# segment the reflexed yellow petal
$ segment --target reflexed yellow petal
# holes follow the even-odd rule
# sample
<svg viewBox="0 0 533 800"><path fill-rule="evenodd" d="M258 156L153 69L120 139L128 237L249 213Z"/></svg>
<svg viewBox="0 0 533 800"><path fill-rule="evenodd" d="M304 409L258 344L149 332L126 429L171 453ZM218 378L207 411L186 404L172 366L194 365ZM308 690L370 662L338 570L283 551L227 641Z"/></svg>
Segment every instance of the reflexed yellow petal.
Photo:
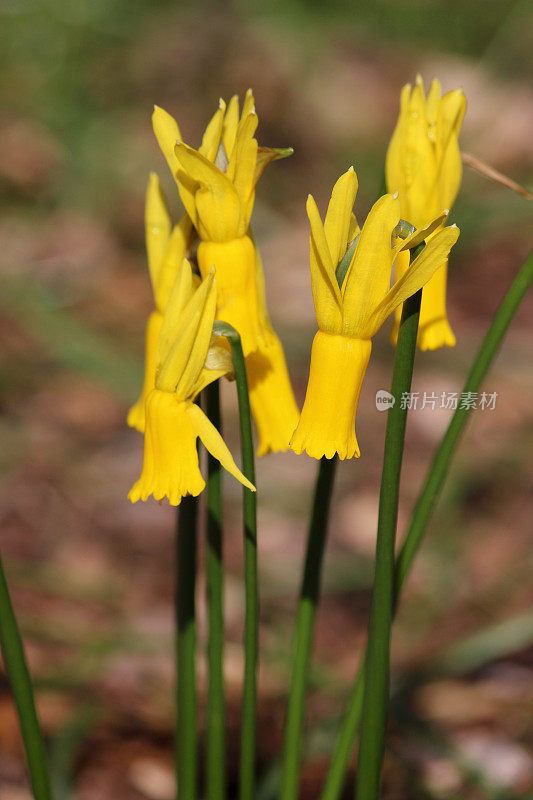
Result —
<svg viewBox="0 0 533 800"><path fill-rule="evenodd" d="M149 272L155 297L157 291L158 277L169 238L171 225L170 219L165 198L161 188L158 176L151 172L147 186L145 204L145 234Z"/></svg>
<svg viewBox="0 0 533 800"><path fill-rule="evenodd" d="M313 197L309 194L306 208L311 227L310 246L311 280L314 303L318 324L321 329L333 332L340 328L342 309L342 300L335 273L336 265L332 264L331 256L318 210Z"/></svg>
<svg viewBox="0 0 533 800"><path fill-rule="evenodd" d="M434 126L436 124L441 97L441 87L440 83L437 79L433 79L426 99L427 115L428 122L430 126ZM435 132L433 129L433 137L435 136Z"/></svg>
<svg viewBox="0 0 533 800"><path fill-rule="evenodd" d="M174 151L174 147L177 141L182 142L182 137L178 125L175 119L163 109L155 105L152 117L152 121L153 129L160 147L166 159L172 173L174 177L179 166Z"/></svg>
<svg viewBox="0 0 533 800"><path fill-rule="evenodd" d="M137 401L130 409L127 416L127 422L128 426L133 428L144 434L145 427L145 403L148 395L155 385L156 359L156 349L162 323L162 315L157 312L152 312L149 317L146 327L145 338L145 352L144 379L141 393Z"/></svg>
<svg viewBox="0 0 533 800"><path fill-rule="evenodd" d="M224 120L222 135L222 140L228 159L231 157L235 143L235 139L239 120L239 102L238 95L233 95L228 105Z"/></svg>
<svg viewBox="0 0 533 800"><path fill-rule="evenodd" d="M241 206L236 192L231 182L221 170L196 151L184 144L178 144L175 151L182 168L178 173L179 180L182 181L182 173L185 172L189 179L201 185L195 196L195 201L199 222L199 232L202 238L212 241L225 241L237 238L246 231L240 230L241 216Z"/></svg>
<svg viewBox="0 0 533 800"><path fill-rule="evenodd" d="M179 270L191 243L193 232L193 226L189 217L186 213L174 228L168 241L159 272L155 289L155 298L157 309L164 313Z"/></svg>
<svg viewBox="0 0 533 800"><path fill-rule="evenodd" d="M253 137L257 126L257 115L250 114L239 128L233 153L230 159L227 172L228 178L233 181L234 186L241 203L245 204L253 191L254 186L258 144Z"/></svg>
<svg viewBox="0 0 533 800"><path fill-rule="evenodd" d="M336 452L341 459L356 457L360 454L355 432L356 413L361 389L371 350L371 341L355 339L338 335L332 335L319 331L315 336L312 349L310 372L305 401L298 425L291 440L290 448L300 455L304 450L311 456L318 459L322 457L333 458Z"/></svg>
<svg viewBox="0 0 533 800"><path fill-rule="evenodd" d="M444 211L421 228L416 230L415 232L404 239L398 239L395 248L396 252L399 252L414 248L423 241L429 238L432 233L444 224L450 212L446 209Z"/></svg>
<svg viewBox="0 0 533 800"><path fill-rule="evenodd" d="M372 337L395 308L425 285L439 268L443 266L452 247L455 243L459 235L459 229L455 226L450 226L436 233L428 242L423 250L389 291L386 296L369 317L365 331L366 336Z"/></svg>
<svg viewBox="0 0 533 800"><path fill-rule="evenodd" d="M198 152L210 161L214 162L216 157L221 138L226 106L224 101L220 98L219 103L219 107L206 127Z"/></svg>
<svg viewBox="0 0 533 800"><path fill-rule="evenodd" d="M188 404L187 409L188 416L195 431L211 455L219 461L224 468L246 487L252 491L255 491L255 487L243 474L238 468L221 435L198 406L195 404Z"/></svg>
<svg viewBox="0 0 533 800"><path fill-rule="evenodd" d="M359 338L366 338L366 321L373 310L381 301L389 288L394 252L391 246L391 234L400 217L400 202L389 194L379 199L371 209L361 231L352 263L345 278L342 289L343 295L342 334Z"/></svg>
<svg viewBox="0 0 533 800"><path fill-rule="evenodd" d="M279 160L291 156L294 151L292 147L280 148L258 147L254 179L254 186L256 186L258 181L267 165L273 161Z"/></svg>
<svg viewBox="0 0 533 800"><path fill-rule="evenodd" d="M192 268L185 258L176 273L174 283L166 306L157 347L156 360L157 365L162 365L168 355L170 349L178 337L178 333L183 323L183 311L193 296L195 288L193 284Z"/></svg>
<svg viewBox="0 0 533 800"><path fill-rule="evenodd" d="M210 287L206 297L197 326L197 330L189 358L178 381L176 389L177 396L192 400L202 388L198 381L202 373L210 345L217 304L217 286L212 273L202 282Z"/></svg>
<svg viewBox="0 0 533 800"><path fill-rule="evenodd" d="M347 245L353 209L358 186L357 176L352 166L337 181L333 188L324 224L324 230L331 257L331 261L335 269L345 254Z"/></svg>
<svg viewBox="0 0 533 800"><path fill-rule="evenodd" d="M250 87L246 92L241 116L241 120L244 120L250 114L255 114L255 102L253 92Z"/></svg>
<svg viewBox="0 0 533 800"><path fill-rule="evenodd" d="M167 496L171 505L179 505L183 496L190 495L197 496L206 486L199 470L198 455L196 446L197 432L188 411L188 404L178 401L174 394L153 389L148 396L146 403L146 427L144 443L143 465L141 475L130 491L128 497L132 502L145 501L151 494L158 501Z"/></svg>
<svg viewBox="0 0 533 800"><path fill-rule="evenodd" d="M347 243L349 244L354 241L354 239L358 236L360 232L360 228L358 224L357 220L353 212L350 216L350 222L349 226Z"/></svg>
<svg viewBox="0 0 533 800"><path fill-rule="evenodd" d="M198 327L209 295L211 291L213 282L213 275L209 274L204 280L181 312L170 348L156 375L156 388L166 391L174 392L181 378L190 358L198 331ZM165 313L165 317L171 317L175 312L174 306L169 304ZM202 363L198 366L198 374L202 367L209 343L208 338ZM179 399L187 399L186 395L179 395Z"/></svg>

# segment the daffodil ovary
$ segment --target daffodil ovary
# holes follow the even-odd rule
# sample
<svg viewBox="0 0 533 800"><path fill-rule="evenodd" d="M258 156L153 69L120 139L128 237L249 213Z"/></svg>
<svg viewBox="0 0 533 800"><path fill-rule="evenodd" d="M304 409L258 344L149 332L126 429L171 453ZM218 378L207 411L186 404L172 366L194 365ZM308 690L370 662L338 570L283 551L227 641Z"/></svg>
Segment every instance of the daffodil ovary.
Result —
<svg viewBox="0 0 533 800"><path fill-rule="evenodd" d="M394 195L385 195L374 204L360 233L352 212L357 190L357 176L351 167L335 184L323 224L314 199L309 195L307 209L311 227L310 244L311 282L319 331L314 338L307 392L299 423L291 440L291 449L298 453L305 451L311 456L332 458L337 453L341 459L360 456L355 431L355 418L362 385L371 352L371 339L386 319L402 302L421 288L431 277L458 237L457 227L441 228L447 213L440 214L423 228L392 244L392 237L400 218L400 202ZM391 266L397 256L427 238L431 240L401 278L390 288ZM342 261L355 238L357 242L348 266Z"/></svg>

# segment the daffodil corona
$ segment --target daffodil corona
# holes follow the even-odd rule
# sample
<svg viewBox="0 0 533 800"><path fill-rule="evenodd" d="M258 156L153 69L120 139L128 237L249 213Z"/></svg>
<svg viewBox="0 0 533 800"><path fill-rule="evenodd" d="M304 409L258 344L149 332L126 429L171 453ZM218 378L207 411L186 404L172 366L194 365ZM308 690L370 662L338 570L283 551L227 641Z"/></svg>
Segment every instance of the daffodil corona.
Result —
<svg viewBox="0 0 533 800"><path fill-rule="evenodd" d="M152 494L157 501L167 497L171 505L178 505L186 494L197 496L206 485L199 469L196 441L199 436L207 449L237 480L250 489L256 489L239 470L221 436L194 400L202 388L231 371L231 360L227 350L212 342L212 330L216 307L216 285L212 270L195 291L194 277L188 261L184 261L179 271L162 320L155 356L155 384L146 397L145 406L145 436L142 474L127 495L131 501L145 500Z"/></svg>
<svg viewBox="0 0 533 800"><path fill-rule="evenodd" d="M306 452L316 458L331 458L337 453L341 459L358 457L360 453L355 432L355 418L362 385L371 352L371 339L389 315L405 300L421 288L430 279L457 239L460 231L454 226L441 228L446 215L442 214L405 240L392 244L393 232L400 219L400 200L389 194L379 199L371 209L360 233L352 212L357 189L357 176L351 167L335 184L323 224L313 197L308 198L307 211L311 226L310 253L312 291L319 330L313 341L309 379L304 406L290 445L296 453ZM397 255L427 238L431 237L427 245L402 276L389 289L392 264ZM338 273L339 264L347 269L343 276Z"/></svg>
<svg viewBox="0 0 533 800"><path fill-rule="evenodd" d="M250 220L254 204L256 184L266 164L293 151L259 148L254 136L258 123L253 96L250 90L246 95L241 115L237 96L233 97L227 107L223 100L207 127L200 147L197 151L183 143L176 120L156 106L153 116L153 125L158 141L176 180L182 201L201 239L197 253L199 269L203 277L215 266L218 288L217 318L232 325L240 334L246 361L252 410L259 436L258 455L286 449L299 416L289 378L282 346L272 327L267 313L263 285L264 279L258 253L250 229Z"/></svg>
<svg viewBox="0 0 533 800"><path fill-rule="evenodd" d="M451 209L460 187L462 168L458 137L466 109L466 100L461 88L451 91L442 96L440 82L433 80L426 98L421 76L417 75L415 86L405 85L401 93L399 118L388 148L386 163L387 188L391 192L398 192L402 217L419 229L444 209ZM448 321L446 307L447 258L424 288L421 305L418 342L419 348L433 350L446 345L453 346L456 340ZM408 266L408 257L405 253L396 260L395 269L397 277L403 275ZM396 340L401 312L401 307L396 312L393 340Z"/></svg>

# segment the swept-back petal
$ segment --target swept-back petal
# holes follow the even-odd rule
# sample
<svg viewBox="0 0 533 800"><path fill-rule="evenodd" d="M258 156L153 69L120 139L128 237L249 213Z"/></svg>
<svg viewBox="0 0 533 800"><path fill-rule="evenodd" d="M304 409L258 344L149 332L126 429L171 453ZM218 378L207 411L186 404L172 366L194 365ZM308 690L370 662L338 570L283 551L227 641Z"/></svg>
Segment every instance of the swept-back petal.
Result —
<svg viewBox="0 0 533 800"><path fill-rule="evenodd" d="M172 331L172 341L162 362L158 366L156 377L156 388L174 393L178 384L189 361L198 331L198 327L213 281L213 276L211 272L203 281L185 306L178 315L176 326ZM165 317L175 317L176 311L173 305L169 304L165 313ZM205 353L209 344L208 338ZM179 399L187 399L180 395Z"/></svg>
<svg viewBox="0 0 533 800"><path fill-rule="evenodd" d="M159 271L155 291L156 306L160 312L164 313L179 270L191 243L193 232L192 223L188 215L184 214L177 225L173 229L168 241Z"/></svg>
<svg viewBox="0 0 533 800"><path fill-rule="evenodd" d="M368 319L364 333L366 337L372 337L381 326L387 317L402 303L426 284L437 270L445 264L448 255L459 235L459 229L454 225L442 229L431 238L422 251L374 310Z"/></svg>
<svg viewBox="0 0 533 800"><path fill-rule="evenodd" d="M258 145L254 135L257 125L257 114L249 114L237 131L235 146L228 165L227 176L233 183L242 205L246 204L254 188L254 184Z"/></svg>
<svg viewBox="0 0 533 800"><path fill-rule="evenodd" d="M240 482L246 487L252 491L256 491L255 487L243 474L238 468L228 448L219 432L212 424L202 411L199 406L193 403L187 406L187 412L195 431L211 455L219 461L222 466Z"/></svg>
<svg viewBox="0 0 533 800"><path fill-rule="evenodd" d="M164 255L168 242L171 226L170 219L165 198L160 185L159 179L156 173L150 172L145 201L145 235L149 272L155 297L157 293L157 285Z"/></svg>
<svg viewBox="0 0 533 800"><path fill-rule="evenodd" d="M183 323L183 311L193 296L195 290L191 266L187 260L183 260L177 272L173 286L167 302L156 350L156 365L162 365L168 355L169 351L177 337L177 333Z"/></svg>
<svg viewBox="0 0 533 800"><path fill-rule="evenodd" d="M231 157L235 143L235 139L239 120L239 102L238 95L233 95L228 105L224 119L222 134L222 140L228 160Z"/></svg>
<svg viewBox="0 0 533 800"><path fill-rule="evenodd" d="M212 330L216 312L217 294L217 288L213 270L204 282L209 286L197 326L196 333L188 360L177 383L176 390L177 396L187 400L194 399L202 387L201 378L207 358L212 336Z"/></svg>
<svg viewBox="0 0 533 800"><path fill-rule="evenodd" d="M342 320L342 300L335 274L335 267L332 262L331 256L318 210L313 197L309 194L306 208L311 227L310 248L311 280L314 304L318 323L321 329L334 333Z"/></svg>
<svg viewBox="0 0 533 800"><path fill-rule="evenodd" d="M182 137L177 122L168 112L156 105L152 115L152 123L154 132L160 147L166 159L172 173L174 177L179 166L174 151L174 146L177 141L182 142Z"/></svg>
<svg viewBox="0 0 533 800"><path fill-rule="evenodd" d="M221 139L225 111L226 105L223 99L219 99L219 106L217 110L206 127L199 150L199 152L209 160L214 163Z"/></svg>
<svg viewBox="0 0 533 800"><path fill-rule="evenodd" d="M428 238L436 230L444 224L449 214L448 208L433 219L424 226L414 231L414 232L404 239L398 239L395 246L395 251L399 252L416 247L420 243Z"/></svg>
<svg viewBox="0 0 533 800"><path fill-rule="evenodd" d="M400 217L400 204L398 199L389 194L380 198L371 209L361 231L352 263L349 268L343 284L343 301L342 334L358 338L365 338L362 332L366 329L366 321L376 306L384 297L389 287L394 251L391 246L391 235Z"/></svg>
<svg viewBox="0 0 533 800"><path fill-rule="evenodd" d="M358 186L357 176L352 165L337 181L333 188L324 224L324 230L334 268L336 268L346 251L353 208Z"/></svg>

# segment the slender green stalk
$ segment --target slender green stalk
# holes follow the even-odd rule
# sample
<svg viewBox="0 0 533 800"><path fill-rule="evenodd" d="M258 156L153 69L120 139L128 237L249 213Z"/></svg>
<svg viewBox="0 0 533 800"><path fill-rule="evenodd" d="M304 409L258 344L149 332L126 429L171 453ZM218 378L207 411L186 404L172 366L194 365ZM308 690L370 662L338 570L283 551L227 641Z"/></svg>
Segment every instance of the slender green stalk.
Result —
<svg viewBox="0 0 533 800"><path fill-rule="evenodd" d="M2 562L0 558L0 640L5 668L11 687L17 712L26 755L32 790L35 800L51 800L50 780L43 737L37 715L32 684L26 661L22 642L11 600Z"/></svg>
<svg viewBox="0 0 533 800"><path fill-rule="evenodd" d="M471 409L462 409L458 406L435 455L417 502L405 540L395 564L394 605L396 610L402 589L414 559L422 543L423 537L447 475L452 458ZM513 282L498 310L477 355L464 385L463 392L478 392L497 353L502 340L515 314L533 279L533 255L530 255ZM336 800L340 797L355 741L361 717L364 670L363 664L359 670L353 685L346 712L336 744L330 768L320 800Z"/></svg>
<svg viewBox="0 0 533 800"><path fill-rule="evenodd" d="M218 460L208 454L207 503L206 533L207 537L206 566L208 627L207 653L208 669L206 753L206 795L211 800L224 800L226 793L226 745L224 675L223 670L224 648L223 566L222 468ZM221 432L220 392L219 381L215 381L205 389L207 415L215 427Z"/></svg>
<svg viewBox="0 0 533 800"><path fill-rule="evenodd" d="M320 591L320 581L327 531L330 503L337 462L336 455L333 459L322 458L319 465L308 537L304 571L299 597L294 638L291 682L285 726L285 737L280 800L296 800L298 793L300 764L305 717L305 703L307 690L315 620Z"/></svg>
<svg viewBox="0 0 533 800"><path fill-rule="evenodd" d="M362 721L356 792L356 800L377 800L379 793L389 695L390 649L394 586L394 557L401 469L408 407L402 407L400 400L404 392L410 391L414 363L422 289L404 303L395 357L391 393L397 400L388 413L379 506L373 596L368 631L368 639L366 655L366 675L363 692ZM417 247L410 260L416 256Z"/></svg>
<svg viewBox="0 0 533 800"><path fill-rule="evenodd" d="M257 689L258 641L259 609L257 553L257 508L256 493L243 486L244 557L245 567L245 619L244 642L244 669L242 711L240 771L240 800L253 800L255 794L256 758ZM242 463L242 471L249 481L255 485L255 471L254 450L248 387L244 358L240 336L236 330L226 323L216 322L214 326L215 332L226 337L230 343L236 380L240 424Z"/></svg>
<svg viewBox="0 0 533 800"><path fill-rule="evenodd" d="M177 660L177 719L176 742L177 800L196 800L198 793L198 735L196 669L196 626L195 599L197 556L196 532L198 501L196 497L186 496L178 507L176 542L176 610L177 632L176 652Z"/></svg>

